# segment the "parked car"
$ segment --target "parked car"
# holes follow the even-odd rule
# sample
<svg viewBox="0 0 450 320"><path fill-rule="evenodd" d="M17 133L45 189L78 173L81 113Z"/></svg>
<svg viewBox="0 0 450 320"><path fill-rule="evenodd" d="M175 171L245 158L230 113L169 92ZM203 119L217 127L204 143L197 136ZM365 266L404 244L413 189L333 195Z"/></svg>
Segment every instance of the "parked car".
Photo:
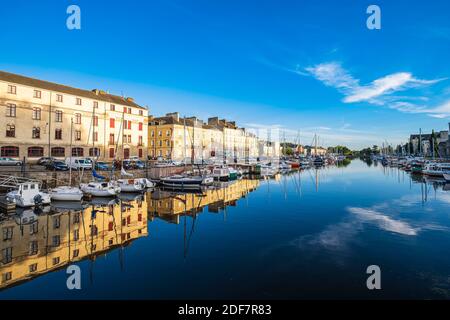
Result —
<svg viewBox="0 0 450 320"><path fill-rule="evenodd" d="M145 164L143 161L139 160L136 160L127 159L123 160L123 164L124 169L144 169L146 165Z"/></svg>
<svg viewBox="0 0 450 320"><path fill-rule="evenodd" d="M106 171L110 169L107 163L105 162L96 162L95 166L96 170L102 171Z"/></svg>
<svg viewBox="0 0 450 320"><path fill-rule="evenodd" d="M0 160L0 165L5 166L20 166L22 165L22 161L13 159L14 158L5 157L1 157Z"/></svg>
<svg viewBox="0 0 450 320"><path fill-rule="evenodd" d="M57 161L57 159L53 157L41 157L37 162L37 164L42 165L44 165L50 162Z"/></svg>
<svg viewBox="0 0 450 320"><path fill-rule="evenodd" d="M65 162L61 161L52 161L54 162L49 162L45 164L46 169L51 170L61 171L65 171L69 170L69 167Z"/></svg>
<svg viewBox="0 0 450 320"><path fill-rule="evenodd" d="M66 158L65 163L70 167L73 169L92 169L92 160L88 159L90 158L70 157L72 158Z"/></svg>

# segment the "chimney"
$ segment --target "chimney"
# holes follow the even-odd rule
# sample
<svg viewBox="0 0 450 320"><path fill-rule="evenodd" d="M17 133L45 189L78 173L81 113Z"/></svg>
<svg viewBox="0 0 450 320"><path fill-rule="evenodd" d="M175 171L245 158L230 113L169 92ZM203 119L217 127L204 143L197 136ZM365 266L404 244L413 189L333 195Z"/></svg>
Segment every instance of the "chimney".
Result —
<svg viewBox="0 0 450 320"><path fill-rule="evenodd" d="M130 97L128 97L127 96L126 101L130 102L134 102L134 98Z"/></svg>
<svg viewBox="0 0 450 320"><path fill-rule="evenodd" d="M211 125L216 125L220 122L219 121L218 117L210 117L212 118L208 118L208 124Z"/></svg>
<svg viewBox="0 0 450 320"><path fill-rule="evenodd" d="M179 112L171 112L173 113L168 113L167 112L166 117L170 117L176 120L177 121L179 121Z"/></svg>
<svg viewBox="0 0 450 320"><path fill-rule="evenodd" d="M98 89L94 89L91 91L97 95L99 95L100 90Z"/></svg>

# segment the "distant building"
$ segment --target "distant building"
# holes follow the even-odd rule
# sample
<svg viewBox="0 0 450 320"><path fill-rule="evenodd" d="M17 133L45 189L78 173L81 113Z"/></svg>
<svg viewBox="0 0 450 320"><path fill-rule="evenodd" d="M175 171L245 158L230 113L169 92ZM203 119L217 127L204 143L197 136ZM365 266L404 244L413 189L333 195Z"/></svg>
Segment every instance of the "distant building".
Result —
<svg viewBox="0 0 450 320"><path fill-rule="evenodd" d="M425 156L433 156L433 143L432 134L412 134L410 137L410 153L415 154L422 154ZM450 156L449 143L449 131L443 131L435 132L435 149L437 152L436 156L446 157Z"/></svg>

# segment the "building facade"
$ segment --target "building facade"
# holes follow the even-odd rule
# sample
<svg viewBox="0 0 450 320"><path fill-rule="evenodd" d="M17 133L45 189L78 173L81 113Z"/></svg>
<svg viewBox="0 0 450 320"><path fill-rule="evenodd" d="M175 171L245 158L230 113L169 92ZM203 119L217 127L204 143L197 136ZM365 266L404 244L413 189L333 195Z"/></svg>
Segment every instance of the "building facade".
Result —
<svg viewBox="0 0 450 320"><path fill-rule="evenodd" d="M207 123L195 117L181 118L178 113L169 113L162 117L149 117L149 127L148 131L149 137L149 148L148 153L151 158L160 158L179 161L186 159L200 159L204 160L213 159L220 160L225 159L230 162L236 161L243 161L254 158L255 159L263 155L268 155L272 157L280 155L279 143L272 142L268 148L261 148L261 142L254 134L249 132L244 128L237 127L235 123L216 117L209 118Z"/></svg>
<svg viewBox="0 0 450 320"><path fill-rule="evenodd" d="M143 159L147 157L147 127L148 110L136 104L132 98L125 98L107 93L101 90L96 89L89 91L0 71L0 105L3 115L0 119L0 139L1 157L25 158L29 161L34 161L43 156L51 156L61 158L72 156L89 157L98 157L103 160L110 161L116 157L122 159L136 156Z"/></svg>

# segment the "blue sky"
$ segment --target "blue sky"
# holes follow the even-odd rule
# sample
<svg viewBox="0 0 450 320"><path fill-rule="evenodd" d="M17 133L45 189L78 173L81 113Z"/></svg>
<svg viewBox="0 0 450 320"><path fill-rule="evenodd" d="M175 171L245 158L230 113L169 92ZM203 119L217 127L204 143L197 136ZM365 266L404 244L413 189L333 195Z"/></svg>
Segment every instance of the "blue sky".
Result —
<svg viewBox="0 0 450 320"><path fill-rule="evenodd" d="M280 1L221 0L187 1L174 0L148 1L74 1L10 1L2 3L0 69L88 89L101 88L116 94L134 97L138 103L149 106L151 114L158 115L174 111L203 118L215 115L237 121L238 125L260 129L260 134L268 127L284 131L287 139L296 140L300 130L300 142L309 144L316 132L324 145L343 144L358 148L387 141L391 143L405 142L411 132L447 129L450 118L450 2L445 0L414 1L410 0L382 1L378 0ZM382 30L366 29L366 8L372 4L381 6ZM81 30L66 29L66 7L76 3L81 9Z"/></svg>

